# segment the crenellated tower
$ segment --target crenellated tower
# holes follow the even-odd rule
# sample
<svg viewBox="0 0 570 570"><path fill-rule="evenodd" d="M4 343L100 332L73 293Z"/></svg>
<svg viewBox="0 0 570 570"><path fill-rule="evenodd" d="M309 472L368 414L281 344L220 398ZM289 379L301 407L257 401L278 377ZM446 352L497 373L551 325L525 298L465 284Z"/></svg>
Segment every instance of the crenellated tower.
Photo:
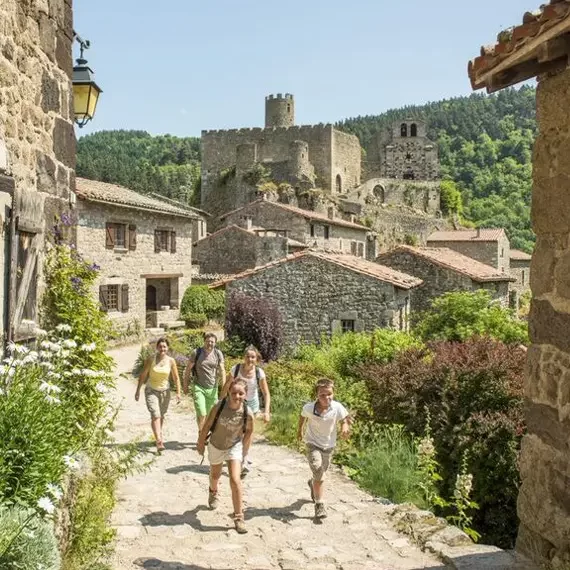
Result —
<svg viewBox="0 0 570 570"><path fill-rule="evenodd" d="M265 128L278 127L289 127L294 126L295 122L294 111L294 98L292 94L287 93L283 95L279 93L276 95L268 95L265 100Z"/></svg>

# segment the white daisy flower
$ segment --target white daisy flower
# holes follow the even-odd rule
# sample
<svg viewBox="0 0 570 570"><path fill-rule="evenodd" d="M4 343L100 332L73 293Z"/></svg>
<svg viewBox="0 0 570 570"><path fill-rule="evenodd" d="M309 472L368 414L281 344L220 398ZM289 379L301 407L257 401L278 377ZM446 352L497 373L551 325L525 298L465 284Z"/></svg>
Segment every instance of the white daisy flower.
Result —
<svg viewBox="0 0 570 570"><path fill-rule="evenodd" d="M45 496L45 497L40 498L38 502L37 503L38 508L50 515L54 513L55 509L54 505L49 497Z"/></svg>
<svg viewBox="0 0 570 570"><path fill-rule="evenodd" d="M44 397L45 400L50 404L59 404L62 402L58 398L48 393L46 393Z"/></svg>
<svg viewBox="0 0 570 570"><path fill-rule="evenodd" d="M77 347L77 343L72 339L67 339L63 341L62 344L65 348L75 348Z"/></svg>
<svg viewBox="0 0 570 570"><path fill-rule="evenodd" d="M91 352L95 350L96 348L96 344L97 343L93 342L88 344L83 344L80 348L86 352Z"/></svg>
<svg viewBox="0 0 570 570"><path fill-rule="evenodd" d="M50 496L59 501L63 497L63 493L60 487L54 484L48 484L47 487L47 492Z"/></svg>
<svg viewBox="0 0 570 570"><path fill-rule="evenodd" d="M68 455L64 456L63 460L65 464L70 470L75 470L73 471L79 470L81 466L78 460L72 456Z"/></svg>
<svg viewBox="0 0 570 570"><path fill-rule="evenodd" d="M56 331L61 332L70 332L72 331L72 327L69 325L63 323L61 324L60 324L55 327Z"/></svg>

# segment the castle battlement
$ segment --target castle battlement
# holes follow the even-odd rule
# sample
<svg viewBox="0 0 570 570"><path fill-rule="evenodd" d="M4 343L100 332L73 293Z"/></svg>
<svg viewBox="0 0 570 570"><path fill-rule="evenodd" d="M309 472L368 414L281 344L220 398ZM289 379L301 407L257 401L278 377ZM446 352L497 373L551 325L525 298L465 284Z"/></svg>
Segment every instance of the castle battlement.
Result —
<svg viewBox="0 0 570 570"><path fill-rule="evenodd" d="M270 100L279 99L293 100L293 95L289 93L285 93L284 97L281 93L276 94L278 95L271 94L265 97L266 101Z"/></svg>
<svg viewBox="0 0 570 570"><path fill-rule="evenodd" d="M316 125L299 125L287 127L271 127L263 128L259 127L251 128L224 129L204 130L200 131L202 136L227 134L231 135L254 134L261 134L262 132L275 133L287 132L288 133L315 133L320 131L324 132L333 128L333 124L329 123L325 124L321 123Z"/></svg>

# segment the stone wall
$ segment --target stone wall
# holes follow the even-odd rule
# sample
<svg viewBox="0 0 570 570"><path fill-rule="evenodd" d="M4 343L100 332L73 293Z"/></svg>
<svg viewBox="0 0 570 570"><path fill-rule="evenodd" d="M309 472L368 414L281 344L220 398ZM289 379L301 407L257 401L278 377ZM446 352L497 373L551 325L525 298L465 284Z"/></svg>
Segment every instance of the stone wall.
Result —
<svg viewBox="0 0 570 570"><path fill-rule="evenodd" d="M538 135L534 146L533 167L532 224L537 239L531 265L531 287L533 295L529 322L532 345L529 350L525 383L527 433L523 439L520 464L522 481L518 501L518 513L521 523L516 547L540 563L548 563L555 569L570 568L570 334L570 226L570 115L567 110L570 100L570 69L556 75L540 79L537 89L537 107Z"/></svg>
<svg viewBox="0 0 570 570"><path fill-rule="evenodd" d="M249 205L239 211L223 217L222 221L223 225L243 225L243 218L247 216L251 217L254 226L270 229L284 230L288 232L288 237L310 246L322 249L340 251L351 253L356 246L357 253L360 249L364 250L366 242L367 228L358 229L335 224L333 220L329 223L322 219L310 221L300 214L286 210L268 201L261 201ZM329 237L325 238L325 226L328 227ZM351 245L355 242L355 246Z"/></svg>
<svg viewBox="0 0 570 570"><path fill-rule="evenodd" d="M340 180L340 192L345 193L350 189L357 187L361 182L361 147L358 139L356 136L334 129L332 140L332 193L338 193Z"/></svg>
<svg viewBox="0 0 570 570"><path fill-rule="evenodd" d="M453 240L447 241L428 241L428 247L445 247L456 251L493 267L504 273L509 274L510 268L510 246L508 238L505 236L496 241L457 241Z"/></svg>
<svg viewBox="0 0 570 570"><path fill-rule="evenodd" d="M129 284L129 309L125 312L113 311L108 313L115 324L123 329L136 323L144 329L146 322L146 292L147 280L156 279L157 305L170 305L172 310L179 304L186 288L190 285L192 269L191 263L192 247L192 220L164 214L78 200L77 207L79 217L77 235L77 248L81 254L101 267L100 276L94 287L94 295L99 299L99 285ZM105 224L110 222L136 225L136 249L107 249ZM176 253L164 252L155 253L154 229L168 229L176 232ZM171 302L165 303L160 291L166 289L166 283L162 288L157 281L172 280ZM177 291L173 288L178 284Z"/></svg>
<svg viewBox="0 0 570 570"><path fill-rule="evenodd" d="M378 327L405 328L407 324L407 312L409 304L409 293L391 285L310 256L304 256L296 260L282 263L245 278L236 280L227 285L227 299L235 291L258 297L268 298L276 304L282 316L286 347L293 347L301 342L318 342L323 334L328 336L339 329L341 320L354 320L356 330L370 331Z"/></svg>
<svg viewBox="0 0 570 570"><path fill-rule="evenodd" d="M73 29L71 0L1 0L0 5L0 172L14 177L16 195L26 191L37 192L43 204L45 227L51 230L55 217L68 210L71 191L74 186L75 142L71 79L72 69L72 47ZM5 247L0 247L0 268L3 274L8 261L5 257ZM11 198L1 198L0 202L9 207ZM0 214L2 223L8 213L4 208ZM41 265L38 298L41 293ZM5 311L0 310L0 322ZM47 232L39 239L45 239Z"/></svg>
<svg viewBox="0 0 570 570"><path fill-rule="evenodd" d="M280 236L268 236L260 235L235 227L230 227L205 238L195 244L193 254L193 261L200 265L200 273L211 274L231 274L240 272L246 269L255 267L286 256L288 252L287 238Z"/></svg>
<svg viewBox="0 0 570 570"><path fill-rule="evenodd" d="M530 260L522 260L510 259L510 275L517 280L510 285L511 290L516 291L518 296L530 290Z"/></svg>
<svg viewBox="0 0 570 570"><path fill-rule="evenodd" d="M481 283L474 281L468 276L438 265L409 252L393 251L381 255L377 260L380 264L385 265L423 280L423 284L414 289L411 298L411 308L412 312L424 311L430 308L431 300L447 292L456 291L474 291L480 289L488 290L492 297L500 302L505 307L508 303L508 296L509 282L498 282Z"/></svg>

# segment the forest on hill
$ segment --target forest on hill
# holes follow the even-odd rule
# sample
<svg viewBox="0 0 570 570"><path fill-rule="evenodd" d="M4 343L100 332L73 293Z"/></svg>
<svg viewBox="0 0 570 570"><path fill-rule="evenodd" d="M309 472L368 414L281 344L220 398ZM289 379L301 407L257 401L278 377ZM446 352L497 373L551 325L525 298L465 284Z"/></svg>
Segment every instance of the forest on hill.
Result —
<svg viewBox="0 0 570 570"><path fill-rule="evenodd" d="M521 89L508 89L491 96L476 94L415 106L408 106L388 111L379 115L350 118L337 123L338 127L359 137L362 146L366 148L374 135L395 121L406 118L422 119L428 123L428 136L439 144L441 171L449 213L457 212L462 219L477 226L506 228L512 247L532 251L534 239L530 226L531 164L532 147L536 133L535 108L535 89L525 85ZM120 184L144 193L156 192L192 205L197 205L200 180L200 141L197 137L152 136L143 131L101 131L78 139L78 176ZM452 204L455 188L461 194L461 203Z"/></svg>

